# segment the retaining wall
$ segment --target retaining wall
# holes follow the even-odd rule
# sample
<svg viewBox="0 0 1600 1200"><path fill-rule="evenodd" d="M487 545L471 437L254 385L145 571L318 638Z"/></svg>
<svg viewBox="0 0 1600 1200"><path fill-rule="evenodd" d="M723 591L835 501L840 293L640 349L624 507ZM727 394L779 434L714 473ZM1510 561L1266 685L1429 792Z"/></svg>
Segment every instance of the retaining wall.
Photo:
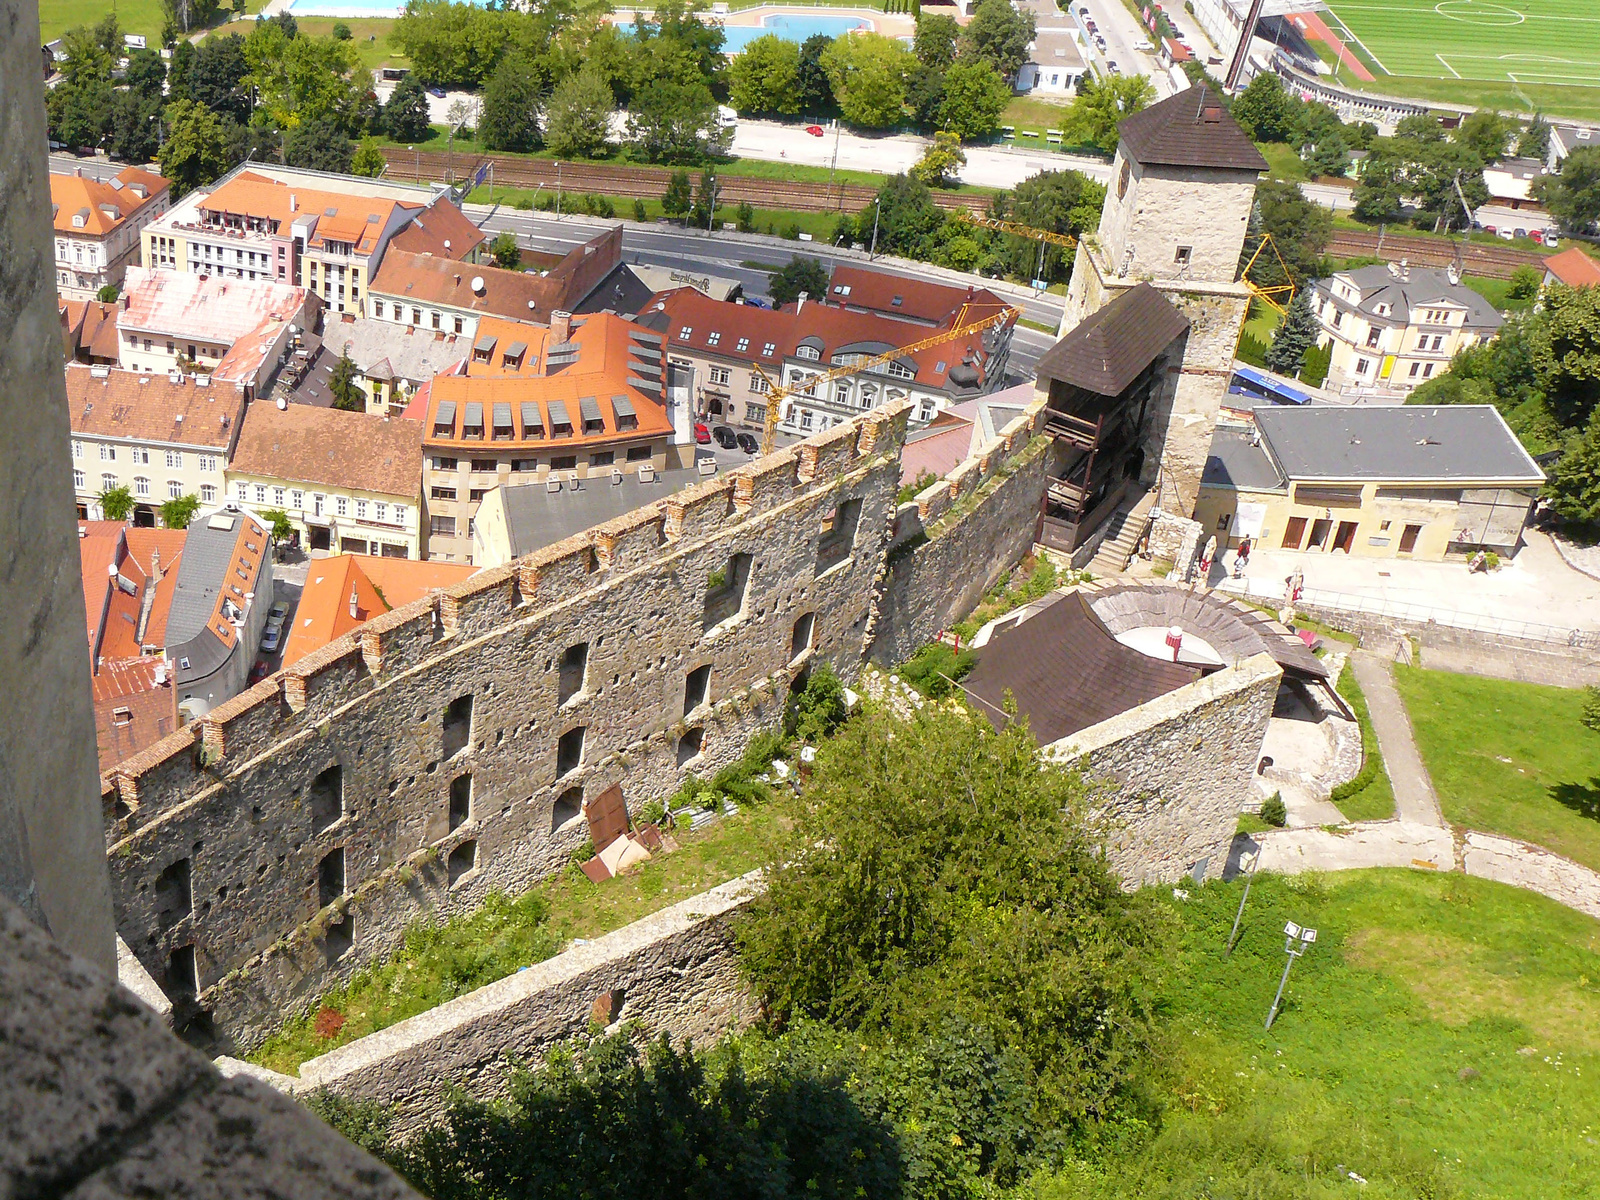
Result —
<svg viewBox="0 0 1600 1200"><path fill-rule="evenodd" d="M603 1020L637 1022L648 1035L668 1034L703 1046L753 1020L757 1008L740 983L731 920L762 890L757 871L699 895L301 1065L299 1091L326 1086L347 1097L372 1099L393 1108L400 1133L434 1122L445 1109L448 1089L460 1087L481 1100L505 1096L513 1060L537 1065L550 1047L585 1032L599 1007Z"/></svg>
<svg viewBox="0 0 1600 1200"><path fill-rule="evenodd" d="M1251 793L1251 782L1283 672L1269 654L1261 653L1047 746L1047 756L1081 764L1099 813L1111 824L1107 858L1126 887L1177 882L1203 861L1205 878L1221 876L1243 802Z"/></svg>

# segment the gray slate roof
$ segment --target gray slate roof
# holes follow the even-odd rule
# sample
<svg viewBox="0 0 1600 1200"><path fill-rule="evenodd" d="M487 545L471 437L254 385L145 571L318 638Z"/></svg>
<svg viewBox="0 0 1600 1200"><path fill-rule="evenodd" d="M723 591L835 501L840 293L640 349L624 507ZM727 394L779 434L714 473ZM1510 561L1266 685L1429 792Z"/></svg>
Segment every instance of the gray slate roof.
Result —
<svg viewBox="0 0 1600 1200"><path fill-rule="evenodd" d="M1263 155L1205 85L1184 90L1118 123L1122 149L1133 159L1143 164L1258 171L1269 169Z"/></svg>
<svg viewBox="0 0 1600 1200"><path fill-rule="evenodd" d="M1282 471L1292 481L1438 482L1465 485L1498 483L1529 487L1543 483L1544 476L1494 407L1486 405L1417 405L1357 406L1309 405L1295 408L1274 406L1254 408L1255 420L1266 447Z"/></svg>
<svg viewBox="0 0 1600 1200"><path fill-rule="evenodd" d="M1317 290L1343 308L1353 308L1377 322L1404 326L1412 323L1412 310L1448 301L1468 308L1467 329L1496 330L1503 324L1503 317L1482 295L1463 284L1451 283L1444 269L1413 266L1406 268L1404 279L1396 278L1385 264L1374 264L1338 273L1357 287L1361 297L1359 304L1353 306L1333 294L1327 281L1319 281ZM1391 316L1376 316L1376 308L1382 302L1392 306Z"/></svg>
<svg viewBox="0 0 1600 1200"><path fill-rule="evenodd" d="M1215 429L1202 480L1202 486L1226 487L1257 490L1280 489L1286 484L1265 450L1249 429L1220 426Z"/></svg>
<svg viewBox="0 0 1600 1200"><path fill-rule="evenodd" d="M653 482L641 482L636 474L627 474L615 485L607 475L590 475L576 491L563 479L560 491L549 492L544 481L502 488L512 555L522 556L644 506L663 499L684 488L704 480L693 468L657 471Z"/></svg>
<svg viewBox="0 0 1600 1200"><path fill-rule="evenodd" d="M209 675L229 657L233 648L220 640L208 626L232 567L242 522L255 522L248 513L227 514L237 517L231 529L211 529L211 519L226 512L221 508L200 512L189 525L175 583L166 628L166 655L176 665L175 678L178 684ZM188 669L178 665L183 658L190 660ZM259 575L246 590L252 590L259 582ZM263 602L258 595L256 602L272 603L270 595Z"/></svg>
<svg viewBox="0 0 1600 1200"><path fill-rule="evenodd" d="M323 333L324 344L335 357L346 352L363 374L386 378L400 378L416 383L430 379L468 356L471 348L467 337L359 317L352 322L330 321Z"/></svg>

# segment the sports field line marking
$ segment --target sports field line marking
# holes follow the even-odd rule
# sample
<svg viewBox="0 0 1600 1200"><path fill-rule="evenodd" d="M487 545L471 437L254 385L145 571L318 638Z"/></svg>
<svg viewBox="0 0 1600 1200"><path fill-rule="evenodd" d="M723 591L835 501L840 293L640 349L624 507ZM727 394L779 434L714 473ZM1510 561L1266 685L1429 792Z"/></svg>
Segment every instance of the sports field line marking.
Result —
<svg viewBox="0 0 1600 1200"><path fill-rule="evenodd" d="M1386 74L1392 74L1378 57L1349 28L1338 16L1336 12L1329 10L1328 14L1336 20L1346 36L1346 40L1355 42L1368 56L1375 65Z"/></svg>
<svg viewBox="0 0 1600 1200"><path fill-rule="evenodd" d="M1462 79L1460 73L1455 70L1442 54L1436 53L1435 56L1442 65L1457 79Z"/></svg>

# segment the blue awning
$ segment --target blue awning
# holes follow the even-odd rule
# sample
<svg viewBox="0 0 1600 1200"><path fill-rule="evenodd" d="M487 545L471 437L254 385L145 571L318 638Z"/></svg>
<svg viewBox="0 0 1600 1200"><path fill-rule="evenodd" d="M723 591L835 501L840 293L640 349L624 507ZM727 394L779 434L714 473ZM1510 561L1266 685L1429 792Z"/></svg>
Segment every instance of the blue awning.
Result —
<svg viewBox="0 0 1600 1200"><path fill-rule="evenodd" d="M1310 402L1312 398L1309 394L1264 371L1245 364L1236 364L1234 368L1234 382L1242 381L1250 387L1257 389L1273 399L1292 404L1305 404ZM1248 388L1242 389L1248 394Z"/></svg>

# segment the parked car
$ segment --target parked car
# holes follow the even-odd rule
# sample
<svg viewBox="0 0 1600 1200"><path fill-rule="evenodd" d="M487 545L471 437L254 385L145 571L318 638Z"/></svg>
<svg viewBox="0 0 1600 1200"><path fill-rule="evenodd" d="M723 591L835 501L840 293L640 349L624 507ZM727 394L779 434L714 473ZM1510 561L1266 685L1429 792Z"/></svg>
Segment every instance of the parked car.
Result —
<svg viewBox="0 0 1600 1200"><path fill-rule="evenodd" d="M1537 229L1531 229L1528 235L1536 244L1542 244L1544 240L1544 231Z"/></svg>
<svg viewBox="0 0 1600 1200"><path fill-rule="evenodd" d="M753 434L746 431L741 431L736 434L736 441L739 448L752 455L759 453L760 448L759 443Z"/></svg>
<svg viewBox="0 0 1600 1200"><path fill-rule="evenodd" d="M709 429L705 424L697 422L694 427L694 435L696 443L701 444L708 444L711 440L711 434Z"/></svg>
<svg viewBox="0 0 1600 1200"><path fill-rule="evenodd" d="M281 624L287 619L289 612L289 606L287 602L280 601L273 604L269 610L267 624L275 623Z"/></svg>
<svg viewBox="0 0 1600 1200"><path fill-rule="evenodd" d="M812 124L805 127L805 131L810 135L819 138L823 137L825 132L823 128L819 125Z"/></svg>
<svg viewBox="0 0 1600 1200"><path fill-rule="evenodd" d="M1146 38L1141 38L1132 43L1133 47L1137 51L1141 51L1148 52L1154 49L1153 44Z"/></svg>
<svg viewBox="0 0 1600 1200"><path fill-rule="evenodd" d="M1508 228L1498 230L1498 236L1504 240L1514 240L1515 235L1512 230Z"/></svg>
<svg viewBox="0 0 1600 1200"><path fill-rule="evenodd" d="M1120 69L1116 61L1107 59L1107 70L1110 75L1120 75Z"/></svg>
<svg viewBox="0 0 1600 1200"><path fill-rule="evenodd" d="M734 430L730 426L718 424L712 428L712 436L718 445L726 449L736 448L737 442Z"/></svg>
<svg viewBox="0 0 1600 1200"><path fill-rule="evenodd" d="M427 93L437 98L444 99L446 94L443 88L436 85L429 85L426 89Z"/></svg>
<svg viewBox="0 0 1600 1200"><path fill-rule="evenodd" d="M258 659L252 667L248 677L248 684L252 686L265 678L270 672L269 664L263 659Z"/></svg>
<svg viewBox="0 0 1600 1200"><path fill-rule="evenodd" d="M272 654L278 652L282 645L283 640L284 624L281 620L275 622L270 620L265 627L260 646L261 651L265 654Z"/></svg>
<svg viewBox="0 0 1600 1200"><path fill-rule="evenodd" d="M1560 239L1557 233L1553 230L1546 230L1544 233L1543 244L1547 247L1554 247L1560 244Z"/></svg>

